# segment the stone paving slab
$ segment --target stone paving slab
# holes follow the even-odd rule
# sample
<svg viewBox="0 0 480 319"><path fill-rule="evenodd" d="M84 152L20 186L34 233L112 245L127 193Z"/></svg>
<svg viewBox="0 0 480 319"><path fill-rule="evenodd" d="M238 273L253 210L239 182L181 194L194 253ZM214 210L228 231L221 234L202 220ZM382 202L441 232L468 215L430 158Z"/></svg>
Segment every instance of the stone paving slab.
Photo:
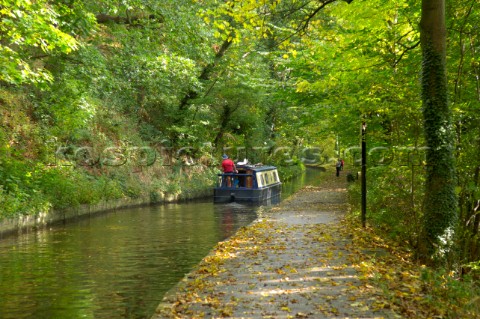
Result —
<svg viewBox="0 0 480 319"><path fill-rule="evenodd" d="M243 228L228 240L219 244L176 288L168 293L151 319L170 318L401 318L392 312L380 293L361 278L356 259L349 247L351 241L342 231L340 221L347 209L345 183L339 179L329 178L319 187L307 187L280 205L263 213L252 225Z"/></svg>

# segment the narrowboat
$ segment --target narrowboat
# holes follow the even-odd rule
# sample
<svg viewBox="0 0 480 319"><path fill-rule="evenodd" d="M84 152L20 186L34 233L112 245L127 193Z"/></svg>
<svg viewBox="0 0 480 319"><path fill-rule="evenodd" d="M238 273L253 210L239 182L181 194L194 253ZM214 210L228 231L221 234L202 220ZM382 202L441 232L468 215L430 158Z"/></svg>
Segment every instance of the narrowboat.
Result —
<svg viewBox="0 0 480 319"><path fill-rule="evenodd" d="M281 188L281 184L278 173L277 168L273 166L255 165L237 165L237 173L218 174L218 185L214 189L214 203L219 203L240 202L256 204L274 204L280 202Z"/></svg>

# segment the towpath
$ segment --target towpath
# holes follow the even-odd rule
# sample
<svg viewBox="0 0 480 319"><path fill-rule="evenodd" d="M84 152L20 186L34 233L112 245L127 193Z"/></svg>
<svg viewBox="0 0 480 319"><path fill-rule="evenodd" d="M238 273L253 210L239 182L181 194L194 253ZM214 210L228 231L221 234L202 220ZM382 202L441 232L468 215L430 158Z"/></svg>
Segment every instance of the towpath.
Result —
<svg viewBox="0 0 480 319"><path fill-rule="evenodd" d="M392 311L380 292L362 278L361 263L356 255L351 238L343 229L341 220L348 209L345 176L335 177L333 172L329 171L319 187L306 187L279 205L262 213L254 223L242 229L229 239L221 243L174 289L167 294L151 319L170 318L376 318L401 318Z"/></svg>

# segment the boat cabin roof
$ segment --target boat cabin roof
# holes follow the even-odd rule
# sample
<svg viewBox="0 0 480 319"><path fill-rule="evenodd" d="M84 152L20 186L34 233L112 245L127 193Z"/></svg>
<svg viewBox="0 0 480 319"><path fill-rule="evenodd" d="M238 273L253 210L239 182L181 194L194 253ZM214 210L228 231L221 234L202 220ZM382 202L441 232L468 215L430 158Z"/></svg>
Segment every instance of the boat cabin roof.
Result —
<svg viewBox="0 0 480 319"><path fill-rule="evenodd" d="M242 170L247 169L245 170L250 170L258 172L263 171L274 170L278 169L274 166L266 166L244 165L237 165L237 170Z"/></svg>

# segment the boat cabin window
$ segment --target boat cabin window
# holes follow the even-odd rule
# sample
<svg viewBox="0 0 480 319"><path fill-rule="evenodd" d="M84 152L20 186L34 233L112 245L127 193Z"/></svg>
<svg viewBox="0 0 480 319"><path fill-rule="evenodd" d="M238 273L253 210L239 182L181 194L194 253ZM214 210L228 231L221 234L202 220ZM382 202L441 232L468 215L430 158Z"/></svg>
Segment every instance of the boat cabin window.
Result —
<svg viewBox="0 0 480 319"><path fill-rule="evenodd" d="M275 184L279 182L278 172L275 170L269 170L271 171L266 171L258 172L256 176L257 176L257 183L259 188L270 185Z"/></svg>
<svg viewBox="0 0 480 319"><path fill-rule="evenodd" d="M277 171L274 171L275 179L276 182L279 182L279 178L278 173Z"/></svg>
<svg viewBox="0 0 480 319"><path fill-rule="evenodd" d="M242 167L238 169L238 173L234 174L219 174L219 179L218 183L219 187L247 188L261 188L266 187L270 185L276 184L280 182L277 169L263 170L255 172L254 168Z"/></svg>

